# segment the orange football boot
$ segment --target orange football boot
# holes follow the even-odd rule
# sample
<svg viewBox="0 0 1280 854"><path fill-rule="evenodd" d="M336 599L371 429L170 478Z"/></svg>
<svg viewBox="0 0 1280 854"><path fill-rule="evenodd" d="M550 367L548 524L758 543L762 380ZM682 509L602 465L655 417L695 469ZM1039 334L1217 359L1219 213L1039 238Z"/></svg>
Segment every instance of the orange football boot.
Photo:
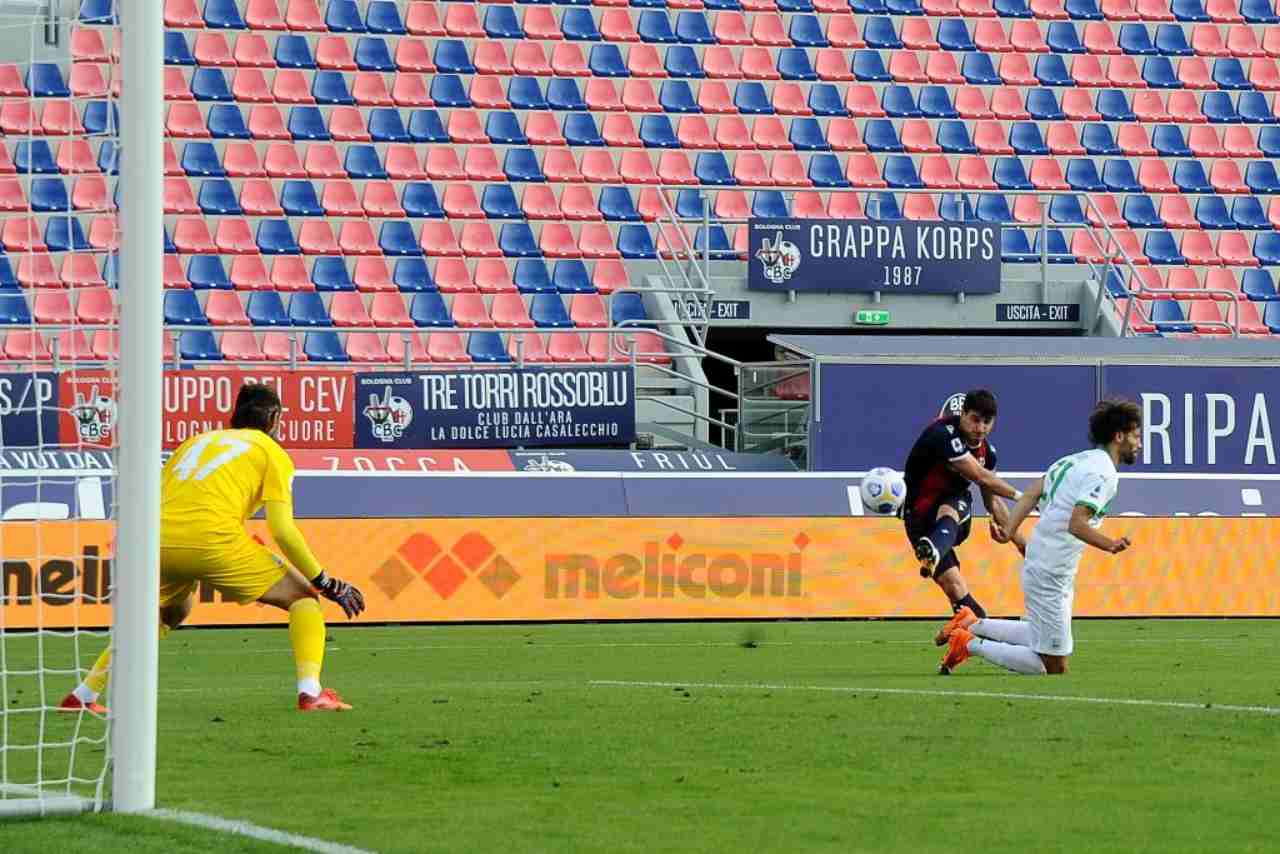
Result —
<svg viewBox="0 0 1280 854"><path fill-rule="evenodd" d="M315 711L333 711L338 712L352 710L352 706L344 701L336 692L328 688L324 688L318 696L313 697L304 693L298 693L298 710L306 712Z"/></svg>
<svg viewBox="0 0 1280 854"><path fill-rule="evenodd" d="M958 628L949 636L949 648L939 668L940 675L949 675L970 657L970 653L968 649L968 644L975 636L965 628Z"/></svg>
<svg viewBox="0 0 1280 854"><path fill-rule="evenodd" d="M978 618L969 606L964 606L936 633L934 641L936 646L942 646L946 644L952 633L958 629L967 629L977 622Z"/></svg>

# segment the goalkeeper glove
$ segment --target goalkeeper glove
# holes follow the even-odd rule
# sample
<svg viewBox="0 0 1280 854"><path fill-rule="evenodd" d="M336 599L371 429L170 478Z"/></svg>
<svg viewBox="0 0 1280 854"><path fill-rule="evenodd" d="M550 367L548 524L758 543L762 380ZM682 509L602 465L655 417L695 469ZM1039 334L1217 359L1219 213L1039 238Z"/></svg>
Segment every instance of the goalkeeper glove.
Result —
<svg viewBox="0 0 1280 854"><path fill-rule="evenodd" d="M359 615L365 608L364 597L360 590L353 585L337 578L328 577L322 570L311 582L312 586L325 598L337 604L341 607L348 618L353 618Z"/></svg>

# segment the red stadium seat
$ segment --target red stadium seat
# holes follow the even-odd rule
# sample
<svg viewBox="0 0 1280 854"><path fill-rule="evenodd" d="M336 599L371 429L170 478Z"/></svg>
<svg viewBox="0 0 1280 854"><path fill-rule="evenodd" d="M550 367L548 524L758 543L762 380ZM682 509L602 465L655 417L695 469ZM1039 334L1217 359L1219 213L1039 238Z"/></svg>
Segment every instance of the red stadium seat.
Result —
<svg viewBox="0 0 1280 854"><path fill-rule="evenodd" d="M257 254L258 248L248 221L239 217L224 217L217 220L218 224L215 235L215 244L221 253L231 255L242 255Z"/></svg>
<svg viewBox="0 0 1280 854"><path fill-rule="evenodd" d="M427 256L461 256L462 251L449 224L443 221L427 221L423 225L420 237L420 244Z"/></svg>
<svg viewBox="0 0 1280 854"><path fill-rule="evenodd" d="M636 44L629 47L627 59L628 68L632 76L638 78L663 78L668 75L654 45L648 44Z"/></svg>
<svg viewBox="0 0 1280 854"><path fill-rule="evenodd" d="M849 118L834 118L829 121L827 129L828 141L834 151L866 151L867 147L862 138L855 122Z"/></svg>
<svg viewBox="0 0 1280 854"><path fill-rule="evenodd" d="M292 136L285 126L283 118L278 108L274 105L256 105L251 109L248 125L251 135L258 140L291 140Z"/></svg>
<svg viewBox="0 0 1280 854"><path fill-rule="evenodd" d="M543 170L549 181L558 182L582 182L584 178L578 167L572 151L567 148L554 148L547 151L544 157Z"/></svg>
<svg viewBox="0 0 1280 854"><path fill-rule="evenodd" d="M96 255L69 253L64 256L60 272L60 277L63 284L72 288L98 287L105 284L99 269L100 260Z"/></svg>
<svg viewBox="0 0 1280 854"><path fill-rule="evenodd" d="M1222 57L1230 56L1230 51L1224 43L1219 28L1212 24L1197 24L1192 28L1191 41L1191 46L1198 56Z"/></svg>
<svg viewBox="0 0 1280 854"><path fill-rule="evenodd" d="M741 76L747 79L762 80L777 80L782 77L776 68L773 57L765 47L743 47L739 60L739 65ZM728 76L723 74L715 75L721 77Z"/></svg>
<svg viewBox="0 0 1280 854"><path fill-rule="evenodd" d="M1221 160L1214 163L1209 175L1210 181L1216 192L1223 194L1248 194L1252 191L1244 181L1239 168L1234 160Z"/></svg>
<svg viewBox="0 0 1280 854"><path fill-rule="evenodd" d="M1140 184L1147 192L1158 193L1175 193L1180 190L1172 180L1167 167L1163 160L1148 159L1143 161L1139 167L1137 177Z"/></svg>
<svg viewBox="0 0 1280 854"><path fill-rule="evenodd" d="M413 0L409 3L405 18L405 26L410 34L424 36L443 36L447 34L441 22L434 2L421 2L421 0Z"/></svg>
<svg viewBox="0 0 1280 854"><path fill-rule="evenodd" d="M554 115L549 113L537 112L539 113L529 113L525 129L526 134L532 144L548 146L564 146L566 142ZM550 179L550 173L544 165L544 171Z"/></svg>
<svg viewBox="0 0 1280 854"><path fill-rule="evenodd" d="M440 293L463 293L476 291L471 273L466 263L462 258L454 257L440 258L433 272L433 279Z"/></svg>
<svg viewBox="0 0 1280 854"><path fill-rule="evenodd" d="M315 44L315 60L317 68L331 70L355 71L357 68L351 48L351 44L345 35L320 37Z"/></svg>
<svg viewBox="0 0 1280 854"><path fill-rule="evenodd" d="M501 259L481 259L476 264L474 275L474 283L479 293L493 294L514 293L516 289L509 269L505 260Z"/></svg>
<svg viewBox="0 0 1280 854"><path fill-rule="evenodd" d="M874 157L870 154L854 154L849 159L846 166L846 177L855 188L884 188L888 186L887 182L882 178L880 169Z"/></svg>
<svg viewBox="0 0 1280 854"><path fill-rule="evenodd" d="M913 51L900 50L894 52L890 60L888 70L893 79L898 82L906 82L923 83L928 82L928 78L920 64L918 57Z"/></svg>
<svg viewBox="0 0 1280 854"><path fill-rule="evenodd" d="M272 261L271 272L271 281L276 290L284 292L296 292L313 291L315 287L310 278L306 264L303 258L299 256L279 256Z"/></svg>
<svg viewBox="0 0 1280 854"><path fill-rule="evenodd" d="M553 72L543 45L536 41L521 41L514 46L512 56L513 67L517 74L533 76L550 76ZM533 34L529 33L528 38L534 38ZM535 11L531 7L530 12Z"/></svg>
<svg viewBox="0 0 1280 854"><path fill-rule="evenodd" d="M574 240L572 232L565 223L548 223L543 226L539 241L539 246L545 256L555 258L574 258L581 257L581 253Z"/></svg>
<svg viewBox="0 0 1280 854"><path fill-rule="evenodd" d="M395 103L381 74L374 72L357 72L352 87L352 94L357 104L365 107L391 106Z"/></svg>
<svg viewBox="0 0 1280 854"><path fill-rule="evenodd" d="M1251 267L1259 266L1259 261L1254 255L1249 241L1242 232L1225 232L1219 237L1216 249L1217 254L1224 264L1236 267L1246 266Z"/></svg>
<svg viewBox="0 0 1280 854"><path fill-rule="evenodd" d="M932 23L924 18L907 18L902 21L899 37L908 51L938 51L940 47L934 36Z"/></svg>
<svg viewBox="0 0 1280 854"><path fill-rule="evenodd" d="M1147 87L1147 83L1143 78L1132 56L1114 56L1109 59L1107 73L1109 82L1116 87L1142 89Z"/></svg>
<svg viewBox="0 0 1280 854"><path fill-rule="evenodd" d="M1099 121L1101 116L1095 108L1091 93L1084 89L1073 89L1064 90L1062 101L1062 108L1067 119L1074 121Z"/></svg>
<svg viewBox="0 0 1280 854"><path fill-rule="evenodd" d="M576 76L585 77L592 76L581 51L577 44L561 42L555 45L552 51L551 60L551 67L558 76ZM530 8L531 12L538 7Z"/></svg>
<svg viewBox="0 0 1280 854"><path fill-rule="evenodd" d="M856 49L865 48L866 44L863 38L857 21L853 15L847 14L847 8L844 14L835 14L828 17L827 37L833 47ZM849 64L846 58L845 65Z"/></svg>
<svg viewBox="0 0 1280 854"><path fill-rule="evenodd" d="M21 256L18 260L16 276L20 284L25 287L46 288L62 288L62 282L50 256L42 253L38 254L33 253Z"/></svg>
<svg viewBox="0 0 1280 854"><path fill-rule="evenodd" d="M235 64L241 68L273 68L276 64L271 54L271 50L265 37L260 31L271 28L253 27L258 32L243 32L238 35L235 45L233 60Z"/></svg>
<svg viewBox="0 0 1280 854"><path fill-rule="evenodd" d="M1170 115L1166 107L1164 99L1160 92L1155 90L1136 92L1133 99L1133 110L1139 121L1147 123L1160 123L1170 121ZM1113 58L1113 64L1120 58Z"/></svg>
<svg viewBox="0 0 1280 854"><path fill-rule="evenodd" d="M1058 160L1051 158L1037 158L1032 165L1029 177L1032 183L1037 189L1046 190L1067 190L1071 187L1065 180Z"/></svg>
<svg viewBox="0 0 1280 854"><path fill-rule="evenodd" d="M524 363L548 363L555 360L549 353L545 342L540 334L534 333L521 333L508 336L507 346L509 355L517 364Z"/></svg>
<svg viewBox="0 0 1280 854"><path fill-rule="evenodd" d="M752 40L755 45L768 46L791 46L791 40L787 35L780 15L773 13L771 14L758 14L753 17L751 31Z"/></svg>
<svg viewBox="0 0 1280 854"><path fill-rule="evenodd" d="M955 58L951 52L938 51L929 53L925 71L929 81L934 83L949 84L961 84L965 82L965 78L960 71Z"/></svg>
<svg viewBox="0 0 1280 854"><path fill-rule="evenodd" d="M76 321L83 324L106 324L114 322L117 316L117 311L111 289L104 287L89 287L79 292L76 305Z"/></svg>
<svg viewBox="0 0 1280 854"><path fill-rule="evenodd" d="M983 20L976 23L974 30L974 41L979 50L989 53L1009 52L1013 50L1008 34L1001 23L996 20Z"/></svg>
<svg viewBox="0 0 1280 854"><path fill-rule="evenodd" d="M480 206L474 187L467 183L453 183L445 186L442 202L442 206L447 217L465 219L485 219L486 215Z"/></svg>
<svg viewBox="0 0 1280 854"><path fill-rule="evenodd" d="M901 141L908 152L917 153L937 153L942 151L941 147L935 140L933 131L925 119L909 119L903 122L901 133Z"/></svg>
<svg viewBox="0 0 1280 854"><path fill-rule="evenodd" d="M1194 215L1187 199L1179 195L1170 195L1162 198L1159 203L1158 212L1168 227L1174 229L1200 229L1201 225ZM1140 183L1142 183L1140 171Z"/></svg>
<svg viewBox="0 0 1280 854"><path fill-rule="evenodd" d="M853 117L884 117L886 114L875 91L870 85L862 84L855 84L850 86L846 95L845 106Z"/></svg>
<svg viewBox="0 0 1280 854"><path fill-rule="evenodd" d="M270 290L274 288L262 257L258 255L241 255L232 260L229 276L236 290Z"/></svg>
<svg viewBox="0 0 1280 854"><path fill-rule="evenodd" d="M807 191L796 192L792 205L793 215L799 218L810 218L821 219L830 218L823 196L817 192Z"/></svg>
<svg viewBox="0 0 1280 854"><path fill-rule="evenodd" d="M1024 96L1020 90L1008 87L994 89L990 106L994 114L998 119L1014 121L1030 120L1031 116L1024 106Z"/></svg>
<svg viewBox="0 0 1280 854"><path fill-rule="evenodd" d="M591 358L584 347L582 339L578 332L552 332L548 334L547 353L551 360L555 362L573 363L590 362Z"/></svg>
<svg viewBox="0 0 1280 854"><path fill-rule="evenodd" d="M698 105L704 114L735 114L739 111L733 103L726 86L722 81L709 80L700 84L698 96Z"/></svg>
<svg viewBox="0 0 1280 854"><path fill-rule="evenodd" d="M239 297L234 291L212 290L208 294L204 312L213 326L226 326L230 325L243 326L249 325L249 321Z"/></svg>
<svg viewBox="0 0 1280 854"><path fill-rule="evenodd" d="M716 216L722 219L750 218L750 203L745 192L740 190L722 189L716 193L714 211Z"/></svg>
<svg viewBox="0 0 1280 854"><path fill-rule="evenodd" d="M1091 206L1086 206L1085 212L1090 223L1096 228L1109 227L1113 229L1127 227L1127 222L1122 215L1116 198L1110 194L1099 194L1095 193L1088 196Z"/></svg>
<svg viewBox="0 0 1280 854"><path fill-rule="evenodd" d="M1275 91L1280 90L1280 70L1277 66L1275 60L1270 58L1256 59L1250 64L1249 75L1249 82L1257 89L1263 91Z"/></svg>
<svg viewBox="0 0 1280 854"><path fill-rule="evenodd" d="M326 32L328 28L321 13L316 0L288 0L285 16L285 22L288 29L295 31Z"/></svg>
<svg viewBox="0 0 1280 854"><path fill-rule="evenodd" d="M1207 233L1200 230L1188 230L1183 233L1180 249L1189 264L1198 265L1220 265L1223 261L1217 254Z"/></svg>
<svg viewBox="0 0 1280 854"><path fill-rule="evenodd" d="M1172 121L1180 123L1204 123L1206 118L1200 110L1197 97L1193 92L1176 90L1170 92L1168 107L1170 117Z"/></svg>
<svg viewBox="0 0 1280 854"><path fill-rule="evenodd" d="M356 258L352 278L357 290L364 292L380 293L390 291L398 291L398 287L394 282L386 262L383 258L375 256L364 256Z"/></svg>
<svg viewBox="0 0 1280 854"><path fill-rule="evenodd" d="M745 46L754 44L754 41L749 33L742 13L731 11L720 11L716 13L714 29L714 36L717 42L722 45L740 45Z"/></svg>
<svg viewBox="0 0 1280 854"><path fill-rule="evenodd" d="M492 227L486 220L479 222L468 222L463 225L460 240L460 245L464 254L469 257L502 257L502 253Z"/></svg>
<svg viewBox="0 0 1280 854"><path fill-rule="evenodd" d="M596 149L585 152L582 157L581 170L584 180L590 183L621 183L622 179L611 154L607 150Z"/></svg>
<svg viewBox="0 0 1280 854"><path fill-rule="evenodd" d="M621 153L619 173L623 182L629 184L658 184L659 180L647 151L638 151L631 150Z"/></svg>
<svg viewBox="0 0 1280 854"><path fill-rule="evenodd" d="M992 179L991 168L983 158L971 155L960 158L957 169L957 178L963 188L979 190L997 190L997 185Z"/></svg>
<svg viewBox="0 0 1280 854"><path fill-rule="evenodd" d="M1217 132L1212 126L1204 125L1190 128L1187 137L1188 146L1196 157L1207 157L1214 158L1227 156L1227 152L1218 136Z"/></svg>
<svg viewBox="0 0 1280 854"><path fill-rule="evenodd" d="M528 313L523 297L514 292L496 294L493 298L490 310L493 325L502 328L532 328L534 324Z"/></svg>
<svg viewBox="0 0 1280 854"><path fill-rule="evenodd" d="M1241 125L1231 125L1226 127L1224 134L1225 156L1241 159L1259 158L1263 156L1262 151L1258 148L1252 130L1248 127Z"/></svg>
<svg viewBox="0 0 1280 854"><path fill-rule="evenodd" d="M619 111L623 109L622 101L611 79L603 77L593 77L587 83L585 89L585 97L588 107L591 111Z"/></svg>
<svg viewBox="0 0 1280 854"><path fill-rule="evenodd" d="M620 258L620 253L616 247L613 236L606 224L602 223L587 223L582 225L577 245L582 258Z"/></svg>
<svg viewBox="0 0 1280 854"><path fill-rule="evenodd" d="M1098 57L1091 54L1076 55L1072 60L1071 74L1077 86L1089 88L1105 87L1109 85L1109 81Z"/></svg>
<svg viewBox="0 0 1280 854"><path fill-rule="evenodd" d="M1066 20L1070 17L1065 8L1064 0L1032 0L1030 6L1033 16L1040 20Z"/></svg>
<svg viewBox="0 0 1280 854"><path fill-rule="evenodd" d="M1049 49L1039 25L1035 20L1014 20L1011 26L1010 33L1010 42L1014 50L1024 53L1048 53Z"/></svg>
<svg viewBox="0 0 1280 854"><path fill-rule="evenodd" d="M734 177L738 184L746 186L772 186L773 182L768 173L768 169L762 154L751 152L739 152L734 159L733 170Z"/></svg>
<svg viewBox="0 0 1280 854"><path fill-rule="evenodd" d="M714 149L720 147L712 137L709 127L705 118L699 115L687 115L680 117L677 128L677 138L682 148L699 149ZM659 171L662 175L661 164Z"/></svg>
<svg viewBox="0 0 1280 854"><path fill-rule="evenodd" d="M1212 79L1208 67L1203 58L1195 56L1182 58L1177 66L1178 78L1186 89L1203 90L1217 89L1217 85Z"/></svg>
<svg viewBox="0 0 1280 854"><path fill-rule="evenodd" d="M598 208L594 195L589 187L573 185L564 187L560 200L554 211L554 215L540 216L539 219L558 219L562 218L578 221L601 221L603 217ZM530 187L526 192L526 205L529 191L536 188Z"/></svg>
<svg viewBox="0 0 1280 854"><path fill-rule="evenodd" d="M1021 53L1011 53L1000 57L999 68L1000 75L1004 82L1011 86L1032 86L1038 84L1038 79L1032 72L1027 56ZM1020 98L1022 93L1017 93Z"/></svg>

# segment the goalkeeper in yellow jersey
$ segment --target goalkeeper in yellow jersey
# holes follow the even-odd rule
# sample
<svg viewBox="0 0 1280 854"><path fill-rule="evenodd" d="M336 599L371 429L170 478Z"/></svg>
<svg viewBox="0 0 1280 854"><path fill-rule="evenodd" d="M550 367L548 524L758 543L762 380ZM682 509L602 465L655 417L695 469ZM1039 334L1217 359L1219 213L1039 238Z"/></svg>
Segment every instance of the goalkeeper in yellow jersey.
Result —
<svg viewBox="0 0 1280 854"><path fill-rule="evenodd" d="M324 652L325 624L318 597L337 603L350 619L364 611L364 597L356 587L325 574L294 523L292 507L293 462L272 436L283 410L276 392L266 385L244 384L238 394L230 428L195 435L178 447L164 468L161 482L160 615L162 637L181 624L190 613L199 582L207 582L229 599L243 604L257 601L289 612L289 634L297 669L298 710L305 711L340 711L351 709L332 689L322 689L319 680ZM62 701L61 709L106 712L96 700L107 684L111 650L103 653L83 682ZM248 536L243 523L263 506L271 533L292 566Z"/></svg>

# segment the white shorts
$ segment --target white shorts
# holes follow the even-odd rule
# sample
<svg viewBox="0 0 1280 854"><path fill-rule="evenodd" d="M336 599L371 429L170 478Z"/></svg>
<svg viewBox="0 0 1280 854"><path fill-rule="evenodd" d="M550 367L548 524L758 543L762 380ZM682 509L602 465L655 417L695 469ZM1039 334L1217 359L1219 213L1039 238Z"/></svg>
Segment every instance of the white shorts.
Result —
<svg viewBox="0 0 1280 854"><path fill-rule="evenodd" d="M1024 600L1025 618L1031 633L1030 647L1037 653L1058 656L1069 656L1073 650L1071 623L1074 588L1074 575L1047 572L1025 561L1021 571Z"/></svg>

